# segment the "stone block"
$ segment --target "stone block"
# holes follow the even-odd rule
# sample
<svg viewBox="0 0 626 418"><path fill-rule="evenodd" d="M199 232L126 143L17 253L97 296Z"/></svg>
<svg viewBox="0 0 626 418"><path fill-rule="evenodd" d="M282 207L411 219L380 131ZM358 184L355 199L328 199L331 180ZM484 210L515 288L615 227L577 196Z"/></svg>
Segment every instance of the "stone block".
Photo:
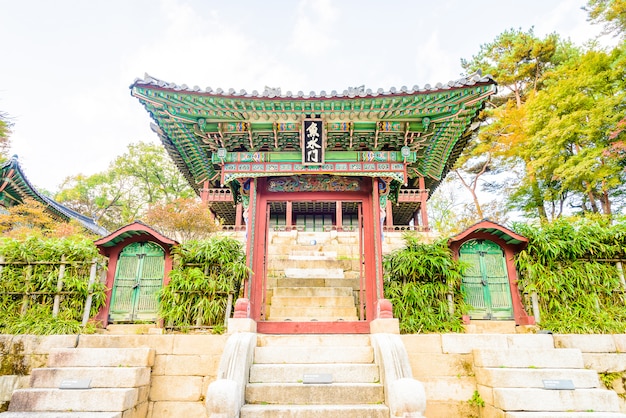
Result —
<svg viewBox="0 0 626 418"><path fill-rule="evenodd" d="M476 388L476 384L474 379L470 377L439 377L435 378L418 379L424 384L427 400L448 401L466 401L471 398Z"/></svg>
<svg viewBox="0 0 626 418"><path fill-rule="evenodd" d="M299 383L293 384L255 383L246 385L245 396L247 403L291 404L308 405L335 404L349 405L360 404L374 404L384 402L383 386L379 384L355 383L315 384L303 384Z"/></svg>
<svg viewBox="0 0 626 418"><path fill-rule="evenodd" d="M626 353L583 353L582 355L585 367L596 371L600 373L605 373L622 372L626 371Z"/></svg>
<svg viewBox="0 0 626 418"><path fill-rule="evenodd" d="M409 356L413 353L443 353L442 349L441 334L402 334L401 338Z"/></svg>
<svg viewBox="0 0 626 418"><path fill-rule="evenodd" d="M399 322L399 318L385 318L383 319L375 319L370 322L370 333L374 334L379 333L400 334Z"/></svg>
<svg viewBox="0 0 626 418"><path fill-rule="evenodd" d="M151 414L148 418L180 418L184 417L203 418L207 418L207 414L203 402L180 402L165 401L161 402L155 402L152 408Z"/></svg>
<svg viewBox="0 0 626 418"><path fill-rule="evenodd" d="M228 318L227 334L232 334L238 332L251 332L256 333L257 329L257 324L255 320L248 318Z"/></svg>
<svg viewBox="0 0 626 418"><path fill-rule="evenodd" d="M215 364L214 359L217 356L207 355L168 355L166 356L157 356L153 370L153 375L176 375L199 376L204 376L214 371L213 368Z"/></svg>
<svg viewBox="0 0 626 418"><path fill-rule="evenodd" d="M474 365L477 367L486 367L535 368L583 368L584 366L582 353L577 349L528 350L515 349L505 350L483 350L474 350Z"/></svg>
<svg viewBox="0 0 626 418"><path fill-rule="evenodd" d="M92 335L81 335L78 348L117 348L146 347L153 348L157 354L167 354L172 353L174 340L177 335L107 335L96 334Z"/></svg>
<svg viewBox="0 0 626 418"><path fill-rule="evenodd" d="M614 342L616 349L617 353L626 353L626 334L614 334L613 337Z"/></svg>
<svg viewBox="0 0 626 418"><path fill-rule="evenodd" d="M613 353L617 351L613 335L598 335L567 334L568 335L554 335L555 347L560 348L575 348L579 349L584 353Z"/></svg>
<svg viewBox="0 0 626 418"><path fill-rule="evenodd" d="M426 410L424 416L430 418L454 418L478 416L476 413L476 408L472 408L467 402L467 399L463 401L446 401L432 400L427 398Z"/></svg>
<svg viewBox="0 0 626 418"><path fill-rule="evenodd" d="M15 375L5 375L0 377L0 402L5 402L10 401L13 391L18 388L19 376Z"/></svg>
<svg viewBox="0 0 626 418"><path fill-rule="evenodd" d="M193 402L200 401L205 394L202 392L203 378L199 376L153 376L149 397L149 400L154 402L163 401L170 401Z"/></svg>
<svg viewBox="0 0 626 418"><path fill-rule="evenodd" d="M228 335L176 335L172 353L176 355L198 355L205 354L220 353L223 351Z"/></svg>
<svg viewBox="0 0 626 418"><path fill-rule="evenodd" d="M447 354L425 353L417 355L409 353L409 358L412 368L413 376L418 379L440 376L467 376L473 374L473 358L471 354Z"/></svg>
<svg viewBox="0 0 626 418"><path fill-rule="evenodd" d="M512 335L506 335L507 344L509 348L517 349L549 350L555 348L553 336L548 334L514 334Z"/></svg>
<svg viewBox="0 0 626 418"><path fill-rule="evenodd" d="M509 347L506 335L484 334L441 334L442 344L442 349L444 353L470 353L474 350L479 349L494 349L507 350Z"/></svg>

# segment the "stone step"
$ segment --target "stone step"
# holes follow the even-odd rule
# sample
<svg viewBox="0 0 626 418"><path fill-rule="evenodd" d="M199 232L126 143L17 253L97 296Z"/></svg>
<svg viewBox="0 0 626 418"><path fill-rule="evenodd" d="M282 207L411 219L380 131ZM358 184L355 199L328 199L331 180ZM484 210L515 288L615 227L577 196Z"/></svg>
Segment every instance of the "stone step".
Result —
<svg viewBox="0 0 626 418"><path fill-rule="evenodd" d="M314 278L278 278L276 281L276 288L285 287L327 287L331 288L336 287L348 287L354 290L359 290L359 279L343 278L344 279L331 278Z"/></svg>
<svg viewBox="0 0 626 418"><path fill-rule="evenodd" d="M384 402L383 385L371 383L342 383L324 384L280 383L251 383L246 386L246 402L252 404L309 405L316 405L375 404Z"/></svg>
<svg viewBox="0 0 626 418"><path fill-rule="evenodd" d="M136 406L141 401L147 401L138 399L138 389L134 388L83 389L69 390L42 388L33 388L29 389L21 389L14 391L9 406L9 411L46 412L65 412L69 411L76 412L107 411L122 412Z"/></svg>
<svg viewBox="0 0 626 418"><path fill-rule="evenodd" d="M497 368L496 368L475 368L476 379L477 383L483 385L495 388L544 388L543 380L572 380L575 388L599 388L599 381L597 373L593 370L579 369L550 369L546 368L540 369Z"/></svg>
<svg viewBox="0 0 626 418"><path fill-rule="evenodd" d="M371 343L369 335L365 334L321 334L301 335L292 334L281 335L257 334L257 347L278 346L295 347L299 348L304 346L307 347L313 346L326 347L346 346L351 347L360 346L369 347Z"/></svg>
<svg viewBox="0 0 626 418"><path fill-rule="evenodd" d="M274 316L272 315L265 320L268 322L350 322L359 321L358 317L354 316L346 316L342 317L332 316L320 316L313 318L309 316Z"/></svg>
<svg viewBox="0 0 626 418"><path fill-rule="evenodd" d="M273 297L341 297L348 296L352 297L353 293L353 287L295 287L277 287L273 289Z"/></svg>
<svg viewBox="0 0 626 418"><path fill-rule="evenodd" d="M127 348L123 350L115 348L54 348L50 350L48 358L48 366L53 367L150 367L154 364L155 354L155 350L148 348Z"/></svg>
<svg viewBox="0 0 626 418"><path fill-rule="evenodd" d="M93 388L109 388L113 387L122 388L128 388L144 386L150 384L150 368L146 367L67 367L63 368L42 368L32 370L30 384L31 388L58 388L63 380L90 379L90 386Z"/></svg>
<svg viewBox="0 0 626 418"><path fill-rule="evenodd" d="M366 346L338 346L334 347L330 346L263 346L255 348L254 364L292 364L315 363L372 363L374 359L372 347Z"/></svg>
<svg viewBox="0 0 626 418"><path fill-rule="evenodd" d="M333 383L355 383L360 382L379 383L379 373L378 366L374 364L362 364L349 363L345 364L283 364L279 365L271 364L252 364L250 371L250 383L302 383L304 374L331 374Z"/></svg>
<svg viewBox="0 0 626 418"><path fill-rule="evenodd" d="M519 349L497 350L479 349L481 350L474 350L474 365L477 367L489 367L498 368L502 367L519 368L559 368L580 369L584 368L583 358L580 350L576 349L555 349L535 350Z"/></svg>
<svg viewBox="0 0 626 418"><path fill-rule="evenodd" d="M244 405L241 410L240 418L318 418L322 417L327 418L389 418L389 409L384 405L319 405L315 406L305 405Z"/></svg>
<svg viewBox="0 0 626 418"><path fill-rule="evenodd" d="M626 418L626 414L617 412L574 412L570 411L564 412L523 412L518 411L514 412L507 412L504 418Z"/></svg>
<svg viewBox="0 0 626 418"><path fill-rule="evenodd" d="M301 307L305 306L320 307L350 307L354 309L355 305L355 301L350 289L350 294L345 296L282 296L274 295L271 300L272 309L279 307Z"/></svg>
<svg viewBox="0 0 626 418"><path fill-rule="evenodd" d="M307 278L344 279L344 273L343 269L339 268L285 268L284 273L286 278Z"/></svg>
<svg viewBox="0 0 626 418"><path fill-rule="evenodd" d="M315 319L319 317L343 318L356 317L356 309L353 303L352 305L347 307L337 306L320 307L298 306L279 307L271 306L271 314L270 319L273 317L290 318L294 317Z"/></svg>
<svg viewBox="0 0 626 418"><path fill-rule="evenodd" d="M554 411L558 412L577 411L612 412L620 412L617 394L613 391L598 389L554 390L549 390L534 388L495 388L493 391L494 407L507 411L534 411L539 412Z"/></svg>
<svg viewBox="0 0 626 418"><path fill-rule="evenodd" d="M303 269L311 269L315 268L319 269L338 270L336 269L346 270L359 269L358 260L344 259L332 259L334 260L319 258L321 259L315 258L315 256L296 258L293 258L297 256L281 255L277 254L275 255L268 255L268 262L267 267L270 272L275 271L284 272L285 269L294 269L298 268Z"/></svg>
<svg viewBox="0 0 626 418"><path fill-rule="evenodd" d="M2 418L123 418L122 412L4 412Z"/></svg>

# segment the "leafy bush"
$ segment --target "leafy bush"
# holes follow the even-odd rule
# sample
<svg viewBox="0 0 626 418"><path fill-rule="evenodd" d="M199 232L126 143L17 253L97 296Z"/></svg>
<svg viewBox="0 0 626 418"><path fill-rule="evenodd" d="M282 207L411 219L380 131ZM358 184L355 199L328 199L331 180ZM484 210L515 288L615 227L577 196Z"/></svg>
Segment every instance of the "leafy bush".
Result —
<svg viewBox="0 0 626 418"><path fill-rule="evenodd" d="M440 332L463 332L462 315L467 312L469 307L465 303L460 288L462 276L462 265L453 258L445 240L429 244L420 243L417 237L407 234L405 240L407 244L405 248L396 251L384 258L385 282L385 294L393 303L394 317L399 318L401 333ZM452 297L453 313L451 313L448 297Z"/></svg>
<svg viewBox="0 0 626 418"><path fill-rule="evenodd" d="M519 285L521 292L529 294L535 291L538 296L540 313L541 327L558 333L626 333L626 311L624 291L616 266L617 260L626 258L626 223L622 221L614 223L605 218L594 217L590 218L579 218L559 219L552 223L539 226L516 224L514 230L529 239L529 246L517 256L516 263L520 276Z"/></svg>
<svg viewBox="0 0 626 418"><path fill-rule="evenodd" d="M241 243L231 238L215 236L205 241L190 241L179 246L173 248L174 268L170 274L170 283L160 291L160 315L165 321L167 325L184 329L194 326L220 326L223 322L229 293L237 297L242 282L248 276L248 269L245 263L245 256Z"/></svg>
<svg viewBox="0 0 626 418"><path fill-rule="evenodd" d="M4 313L0 318L0 332L11 334L59 334L84 332L81 325L86 300L89 293L88 286L92 261L101 258L91 240L84 238L44 238L35 235L22 240L7 238L0 239L0 251L5 263L0 273L0 310ZM97 280L92 287L93 294L90 316L95 315L105 302L105 286ZM64 264L63 286L60 293L60 308L57 316L53 318L53 308L61 264Z"/></svg>

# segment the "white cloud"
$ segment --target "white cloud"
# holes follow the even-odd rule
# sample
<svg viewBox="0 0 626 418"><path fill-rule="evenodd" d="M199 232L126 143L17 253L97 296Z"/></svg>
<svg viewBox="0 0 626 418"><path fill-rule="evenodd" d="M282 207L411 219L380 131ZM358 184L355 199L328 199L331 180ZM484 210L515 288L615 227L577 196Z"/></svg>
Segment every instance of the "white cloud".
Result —
<svg viewBox="0 0 626 418"><path fill-rule="evenodd" d="M289 48L293 51L298 51L304 55L313 54L311 55L318 56L327 51L338 43L332 36L333 28L338 16L338 11L333 6L330 0L302 0L299 4L297 14L297 18L292 35Z"/></svg>

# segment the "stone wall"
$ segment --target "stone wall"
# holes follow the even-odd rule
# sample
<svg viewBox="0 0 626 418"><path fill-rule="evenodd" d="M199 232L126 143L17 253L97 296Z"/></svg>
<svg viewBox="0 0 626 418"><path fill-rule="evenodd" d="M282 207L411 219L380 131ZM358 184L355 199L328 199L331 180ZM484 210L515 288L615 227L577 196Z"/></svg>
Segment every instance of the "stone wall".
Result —
<svg viewBox="0 0 626 418"><path fill-rule="evenodd" d="M204 398L209 384L216 379L220 358L228 335L173 335L83 335L77 340L77 336L0 336L0 399L4 405L9 401L11 392L17 388L28 387L30 370L45 366L49 350L58 347L101 347L106 348L147 347L154 348L157 353L152 371L148 413L146 418L205 417ZM409 355L414 377L424 383L427 396L426 416L430 418L445 417L479 417L480 412L476 405L469 402L477 389L473 365L474 361L472 351L476 349L501 349L552 345L557 348L576 348L582 351L586 367L598 371L601 379L619 394L626 397L626 335L474 334L423 334L401 336ZM622 399L622 411L626 412L626 402Z"/></svg>

